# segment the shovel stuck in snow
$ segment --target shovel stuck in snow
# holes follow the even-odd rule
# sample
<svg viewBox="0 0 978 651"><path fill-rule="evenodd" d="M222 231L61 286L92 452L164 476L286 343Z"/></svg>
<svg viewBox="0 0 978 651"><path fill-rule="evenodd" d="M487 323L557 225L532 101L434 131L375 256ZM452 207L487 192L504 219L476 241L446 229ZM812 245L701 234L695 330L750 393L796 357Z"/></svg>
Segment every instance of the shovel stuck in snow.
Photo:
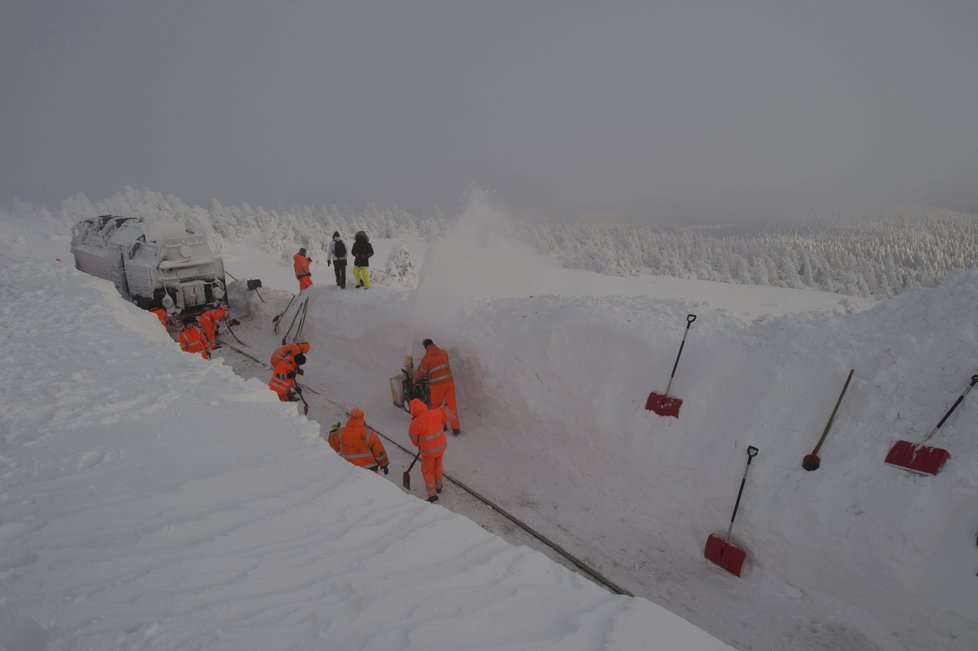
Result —
<svg viewBox="0 0 978 651"><path fill-rule="evenodd" d="M683 401L681 399L668 395L688 333L690 325L696 320L696 314L689 314L687 317L687 323L684 335L665 393L661 394L654 392L650 393L647 400L645 408L661 416L669 416L678 418L680 409Z"/></svg>
<svg viewBox="0 0 978 651"><path fill-rule="evenodd" d="M802 467L807 471L812 471L817 470L820 466L820 460L818 453L833 423L834 419L854 373L854 369L850 369L846 381L829 419L817 444L811 453L807 455L803 458Z"/></svg>
<svg viewBox="0 0 978 651"><path fill-rule="evenodd" d="M891 449L885 459L885 463L924 475L937 475L950 455L947 450L925 445L938 431L957 407L978 382L978 374L972 376L968 388L957 399L933 430L924 438L920 444L915 444L905 440L898 440Z"/></svg>
<svg viewBox="0 0 978 651"><path fill-rule="evenodd" d="M742 567L748 551L730 542L730 536L743 491L746 479L752 459L758 454L759 449L751 445L747 449L748 459L727 533L726 538L722 538L714 533L709 536L705 546L704 555L706 559L727 570L736 576L741 576Z"/></svg>

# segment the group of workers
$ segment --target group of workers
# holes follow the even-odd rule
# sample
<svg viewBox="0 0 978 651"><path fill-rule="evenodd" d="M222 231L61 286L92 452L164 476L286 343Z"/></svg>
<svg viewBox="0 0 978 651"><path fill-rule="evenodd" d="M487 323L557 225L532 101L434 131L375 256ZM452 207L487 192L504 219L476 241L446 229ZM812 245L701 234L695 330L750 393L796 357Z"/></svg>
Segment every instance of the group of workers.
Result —
<svg viewBox="0 0 978 651"><path fill-rule="evenodd" d="M410 401L411 423L409 429L410 441L418 448L428 501L436 502L443 487L443 458L447 445L446 434L450 426L455 436L461 432L456 403L455 388L447 353L435 345L431 339L424 339L425 355L415 372L415 382L429 381L431 400L429 405L417 398ZM366 426L364 412L356 406L349 413L349 418L344 426L339 421L331 426L327 441L339 455L354 465L385 474L389 473L389 460L378 432ZM311 344L300 342L277 347L269 360L274 370L267 386L278 395L281 401L300 400L301 389L296 382L296 376L304 374L302 367Z"/></svg>
<svg viewBox="0 0 978 651"><path fill-rule="evenodd" d="M410 440L418 449L428 502L436 502L443 487L443 457L448 444L446 434L450 426L454 435L461 434L454 381L447 352L440 348L430 339L424 339L425 353L412 378L415 383L428 382L430 399L428 404L417 398L410 400L411 423L409 429ZM333 423L327 441L340 456L357 466L389 474L389 460L378 433L366 426L363 409L356 407L350 411L346 424ZM269 359L273 370L268 385L284 403L301 400L302 390L295 378L303 374L311 344L304 341L278 346ZM178 338L182 350L210 359L210 352L219 346L217 336L221 321L230 319L227 307L219 306L194 317L185 318ZM351 252L354 259L354 275L358 288L370 289L369 259L374 253L366 233L358 231ZM337 287L346 288L347 249L338 232L334 232L327 253L327 264L334 267ZM313 285L309 266L312 261L305 248L300 248L293 258L295 275L301 292ZM175 317L172 298L168 295L162 300L163 306L151 309L167 328Z"/></svg>
<svg viewBox="0 0 978 651"><path fill-rule="evenodd" d="M203 312L196 316L184 317L178 339L182 350L194 354L199 354L205 359L209 359L211 351L220 346L217 336L222 321L230 320L230 314L226 306L218 306ZM163 327L168 330L176 317L176 310L171 296L165 295L162 300L162 306L151 308L151 312L156 315Z"/></svg>
<svg viewBox="0 0 978 651"><path fill-rule="evenodd" d="M353 256L353 269L354 277L357 282L356 288L369 289L371 285L369 274L369 259L375 254L366 233L361 230L354 235L354 243L349 253ZM338 231L334 231L327 250L327 266L333 266L336 285L342 289L346 289L347 248ZM314 284L311 277L310 266L312 260L307 254L307 250L303 246L293 257L294 274L299 284L300 293Z"/></svg>

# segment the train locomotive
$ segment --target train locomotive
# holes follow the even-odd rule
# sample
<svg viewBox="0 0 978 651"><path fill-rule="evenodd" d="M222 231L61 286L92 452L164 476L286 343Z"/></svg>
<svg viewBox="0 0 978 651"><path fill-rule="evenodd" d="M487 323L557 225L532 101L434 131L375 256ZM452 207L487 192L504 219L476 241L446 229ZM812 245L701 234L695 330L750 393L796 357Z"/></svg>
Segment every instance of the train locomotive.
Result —
<svg viewBox="0 0 978 651"><path fill-rule="evenodd" d="M223 261L214 256L204 236L196 234L182 224L171 222L148 223L141 217L102 216L82 220L73 227L70 250L74 256L76 269L112 281L122 296L144 309L164 306L179 316L192 316L226 302L227 289Z"/></svg>

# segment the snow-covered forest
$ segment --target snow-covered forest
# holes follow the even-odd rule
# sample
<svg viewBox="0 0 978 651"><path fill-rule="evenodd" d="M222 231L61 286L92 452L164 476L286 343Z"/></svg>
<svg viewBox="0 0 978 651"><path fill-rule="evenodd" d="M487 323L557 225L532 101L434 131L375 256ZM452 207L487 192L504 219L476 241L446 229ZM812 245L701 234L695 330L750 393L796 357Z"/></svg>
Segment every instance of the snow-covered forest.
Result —
<svg viewBox="0 0 978 651"><path fill-rule="evenodd" d="M541 252L561 259L565 267L619 276L635 276L644 272L681 278L794 288L811 288L856 296L886 298L908 289L936 286L955 268L978 267L978 216L953 211L912 207L872 207L829 211L807 216L804 220L689 227L675 227L654 223L565 220L512 220L510 234ZM434 214L417 216L396 208L381 208L369 203L362 211L343 206L297 206L269 209L247 205L225 206L214 200L209 209L185 203L173 195L128 188L102 201L93 201L81 194L63 201L57 210L15 201L6 218L51 220L64 234L70 225L84 218L107 213L156 219L183 219L197 232L207 234L213 249L220 255L226 242L252 241L261 249L287 258L300 244L323 256L334 229L349 237L359 229L375 237L417 236L429 241L441 235L453 220L437 209ZM388 262L397 269L379 270L377 283L407 285L415 279L408 251L397 249L397 259Z"/></svg>

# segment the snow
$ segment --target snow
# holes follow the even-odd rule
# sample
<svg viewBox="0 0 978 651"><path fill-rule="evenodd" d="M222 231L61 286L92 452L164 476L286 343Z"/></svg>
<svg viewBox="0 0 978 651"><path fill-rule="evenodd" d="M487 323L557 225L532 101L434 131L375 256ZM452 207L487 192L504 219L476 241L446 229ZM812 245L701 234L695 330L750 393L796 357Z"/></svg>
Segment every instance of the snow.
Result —
<svg viewBox="0 0 978 651"><path fill-rule="evenodd" d="M411 459L388 444L393 469L387 479L351 468L318 439L319 429L264 388L268 371L227 350L223 365L180 353L151 316L121 302L110 285L47 262L13 263L30 253L50 261L59 241L0 222L4 330L15 334L0 344L3 384L0 517L4 586L0 641L16 648L725 648L696 626L737 649L973 649L978 647L977 548L978 443L973 437L978 398L967 397L932 442L953 455L938 477L920 477L881 463L895 440L921 441L977 373L978 269L956 271L938 288L911 291L881 303L817 291L735 285L652 276L612 277L566 268L509 238L505 215L477 192L457 223L430 245L416 238L374 239L376 268L402 245L420 273L417 290L378 283L369 290L337 289L330 269L315 259L304 336L313 344L305 382L321 393L310 397L310 418L324 424L341 418L343 408L362 406L371 425L405 444L408 417L391 405L386 381L427 336L449 351L458 387L463 434L450 440L445 469L583 559L638 598L615 597L530 550L505 544L450 509L512 538L451 484L435 507L400 490L399 477ZM255 241L224 243L225 266L239 278L262 278L264 303L252 298L253 317L234 330L262 360L277 342L270 323L296 289L289 260L260 251ZM725 534L750 445L758 446L731 538L749 551L744 577L734 578L702 558L709 533ZM670 393L684 400L679 419L661 418L643 409L649 391L664 391L690 313L696 313ZM850 367L856 371L813 473L799 467L821 433Z"/></svg>

